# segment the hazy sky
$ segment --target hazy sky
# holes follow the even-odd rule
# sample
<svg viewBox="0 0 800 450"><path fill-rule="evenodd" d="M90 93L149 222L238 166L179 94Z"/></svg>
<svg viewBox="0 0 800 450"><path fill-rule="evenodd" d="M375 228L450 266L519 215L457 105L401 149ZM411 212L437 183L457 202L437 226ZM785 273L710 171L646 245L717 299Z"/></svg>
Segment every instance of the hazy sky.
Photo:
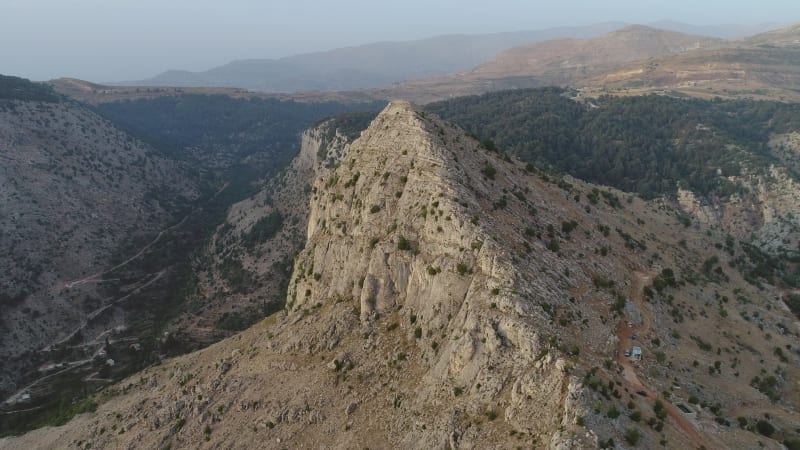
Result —
<svg viewBox="0 0 800 450"><path fill-rule="evenodd" d="M766 22L790 23L800 21L800 2L796 0L554 0L547 1L531 0L243 0L0 0L0 72L41 80L64 76L70 76L96 81L113 81L143 79L168 69L204 70L236 59L275 57L384 40L406 40L451 33L481 33L537 29L612 21L646 23L661 20L672 20L695 24L754 24Z"/></svg>

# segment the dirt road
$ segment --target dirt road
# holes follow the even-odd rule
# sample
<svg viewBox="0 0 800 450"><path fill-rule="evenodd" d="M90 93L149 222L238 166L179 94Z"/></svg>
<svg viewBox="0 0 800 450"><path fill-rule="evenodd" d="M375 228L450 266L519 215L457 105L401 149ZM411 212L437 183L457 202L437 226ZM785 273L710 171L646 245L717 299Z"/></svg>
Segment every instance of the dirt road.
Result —
<svg viewBox="0 0 800 450"><path fill-rule="evenodd" d="M133 289L132 291L124 296L114 300L106 305L95 310L88 315L77 328L64 338L52 343L45 348L51 348L52 346L61 344L67 342L74 337L77 333L81 331L95 318L107 310L126 300L152 284L162 277L167 270L161 270L163 271L148 275L148 277L153 276L149 280Z"/></svg>
<svg viewBox="0 0 800 450"><path fill-rule="evenodd" d="M65 288L70 289L88 283L98 283L112 280L102 279L102 277L119 269L129 264L140 257L154 245L167 233L182 226L191 215L193 213L190 213L183 218L180 222L170 227L159 232L157 236L135 254L124 261L108 269L78 280L69 281L65 283Z"/></svg>
<svg viewBox="0 0 800 450"><path fill-rule="evenodd" d="M699 432L693 423L686 418L671 402L641 382L636 372L635 367L630 358L624 356L624 351L631 348L635 342L632 338L634 334L646 337L653 329L652 318L644 304L643 298L644 288L652 282L653 274L634 272L634 281L630 293L630 301L634 302L642 318L642 324L629 326L626 320L621 320L617 327L617 335L619 342L619 346L617 350L617 361L622 368L623 377L630 390L634 392L642 391L647 394L648 401L661 400L668 417L674 424L692 443L693 448L699 448L703 446L708 449L721 448L717 443L711 442L708 436Z"/></svg>

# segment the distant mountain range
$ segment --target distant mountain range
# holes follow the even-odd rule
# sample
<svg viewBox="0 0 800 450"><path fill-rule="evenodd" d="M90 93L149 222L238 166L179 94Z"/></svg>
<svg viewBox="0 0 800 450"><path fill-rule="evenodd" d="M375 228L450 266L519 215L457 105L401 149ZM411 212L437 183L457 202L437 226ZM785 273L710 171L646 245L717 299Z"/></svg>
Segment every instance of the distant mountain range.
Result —
<svg viewBox="0 0 800 450"><path fill-rule="evenodd" d="M408 79L461 71L477 66L503 50L525 44L566 37L594 37L624 26L618 21L581 27L566 27L541 30L479 35L450 35L405 42L383 42L298 55L277 59L258 59L240 60L202 72L172 70L146 80L119 84L131 84L145 86L211 87L236 87L262 91L285 92L316 90L348 90L377 87Z"/></svg>
<svg viewBox="0 0 800 450"><path fill-rule="evenodd" d="M239 60L201 72L171 70L145 80L117 83L121 85L189 87L231 87L270 92L337 91L373 88L407 80L464 71L483 64L499 53L512 48L550 40L569 38L578 39L593 38L627 26L619 21L579 27L563 27L540 30L478 35L449 35L420 40L401 42L383 42L274 59L257 59ZM653 27L693 34L729 38L755 34L777 26L769 24L754 26L695 26L674 22L659 22Z"/></svg>
<svg viewBox="0 0 800 450"><path fill-rule="evenodd" d="M471 70L445 75L412 80L369 91L372 95L379 98L406 98L421 103L500 90L549 86L572 86L593 94L613 93L636 94L666 91L700 97L752 97L787 100L800 100L800 26L796 25L749 37L730 40L681 33L642 26L629 26L592 39L560 39L514 48L501 53L487 62Z"/></svg>

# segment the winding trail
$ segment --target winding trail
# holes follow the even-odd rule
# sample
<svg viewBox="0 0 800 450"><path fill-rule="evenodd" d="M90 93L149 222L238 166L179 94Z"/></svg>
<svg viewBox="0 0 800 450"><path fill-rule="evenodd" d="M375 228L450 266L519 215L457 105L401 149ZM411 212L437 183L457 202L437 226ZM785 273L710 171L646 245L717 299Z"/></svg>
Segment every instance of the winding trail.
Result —
<svg viewBox="0 0 800 450"><path fill-rule="evenodd" d="M124 296L110 302L106 305L95 310L88 314L81 324L67 336L53 343L44 348L49 348L55 345L63 344L71 339L79 332L86 328L91 321L104 312L113 307L126 300L135 294L139 293L143 289L149 286L161 278L166 273L166 268L154 274L150 274L145 277L153 277L144 283L136 287Z"/></svg>
<svg viewBox="0 0 800 450"><path fill-rule="evenodd" d="M88 283L98 283L112 280L102 279L102 277L119 269L129 264L140 257L159 241L165 234L173 230L182 226L194 212L194 210L188 214L178 223L159 232L156 237L142 248L135 254L124 261L108 269L78 280L69 281L65 283L65 288L70 289Z"/></svg>
<svg viewBox="0 0 800 450"><path fill-rule="evenodd" d="M690 441L693 448L724 448L715 442L710 442L708 436L700 432L692 422L667 399L648 387L639 379L631 359L623 355L625 350L631 348L633 342L632 335L637 334L643 336L648 334L653 330L652 317L644 306L643 296L644 288L653 280L653 273L634 272L634 282L630 292L630 298L636 305L642 319L642 323L629 326L627 320L621 320L617 327L617 336L619 340L619 345L617 353L617 361L622 368L623 377L629 388L635 392L644 391L647 395L647 399L652 401L661 400L667 415L676 426Z"/></svg>
<svg viewBox="0 0 800 450"><path fill-rule="evenodd" d="M68 289L91 283L102 283L120 280L103 277L129 264L143 255L151 248L159 242L164 235L180 227L193 215L202 209L196 208L191 211L178 223L162 230L148 243L133 255L115 266L89 276L79 279L65 282L63 286ZM62 344L72 339L78 333L85 329L91 321L109 309L128 299L154 283L163 277L168 269L163 269L158 272L145 275L137 282L141 283L124 296L111 301L106 305L95 310L88 314L79 326L62 339L53 342L43 348L44 352L54 346ZM20 389L3 401L0 405L8 405L15 404L22 395L43 382L56 376L92 362L100 351L100 347L90 358L63 363L68 367L37 379ZM216 198L230 185L227 181L210 199ZM23 410L0 412L4 415L40 409L36 407ZM93 377L97 374L91 374L83 381L110 381ZM96 343L107 331L95 337L89 344ZM85 345L74 347L85 347Z"/></svg>
<svg viewBox="0 0 800 450"><path fill-rule="evenodd" d="M63 369L35 380L8 397L2 404L9 405L17 403L19 398L26 392L35 387L39 384L51 378L89 363L93 360L94 356L87 359L65 363L67 367ZM26 410L16 411L17 412L25 411Z"/></svg>

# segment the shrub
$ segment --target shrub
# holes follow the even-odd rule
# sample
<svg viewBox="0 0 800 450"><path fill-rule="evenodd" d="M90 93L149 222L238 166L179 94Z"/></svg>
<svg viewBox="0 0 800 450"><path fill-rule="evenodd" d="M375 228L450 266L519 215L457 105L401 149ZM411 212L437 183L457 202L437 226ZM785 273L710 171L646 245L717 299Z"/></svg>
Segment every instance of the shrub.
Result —
<svg viewBox="0 0 800 450"><path fill-rule="evenodd" d="M497 152L498 150L495 143L491 140L489 139L485 139L480 141L480 144L486 149L493 152Z"/></svg>
<svg viewBox="0 0 800 450"><path fill-rule="evenodd" d="M411 250L411 244L405 237L401 236L400 236L398 240L398 249L400 250L407 251Z"/></svg>
<svg viewBox="0 0 800 450"><path fill-rule="evenodd" d="M485 166L481 171L482 174L487 178L491 180L494 180L497 172L496 168L487 162Z"/></svg>
<svg viewBox="0 0 800 450"><path fill-rule="evenodd" d="M373 205L370 210L370 213L374 213L372 214L379 212L381 209L382 208L378 205Z"/></svg>
<svg viewBox="0 0 800 450"><path fill-rule="evenodd" d="M641 436L639 431L637 429L633 428L628 428L625 433L624 437L626 441L627 442L631 445L636 445L639 441Z"/></svg>
<svg viewBox="0 0 800 450"><path fill-rule="evenodd" d="M757 431L764 436L769 437L775 432L775 428L771 423L767 421L762 419L757 422L756 427Z"/></svg>
<svg viewBox="0 0 800 450"><path fill-rule="evenodd" d="M744 429L746 428L748 424L748 420L744 417L740 416L736 418L740 428Z"/></svg>
<svg viewBox="0 0 800 450"><path fill-rule="evenodd" d="M780 399L780 396L778 392L778 381L776 377L770 376L763 378L763 379L757 376L752 379L750 384L758 390L769 397L772 401L776 401Z"/></svg>
<svg viewBox="0 0 800 450"><path fill-rule="evenodd" d="M800 450L800 439L796 438L788 439L788 438L783 441L785 446L786 446L788 450Z"/></svg>
<svg viewBox="0 0 800 450"><path fill-rule="evenodd" d="M266 216L259 219L251 228L248 232L242 235L242 242L245 247L252 248L256 245L265 242L273 237L279 232L283 225L283 218L279 211L274 211Z"/></svg>
<svg viewBox="0 0 800 450"><path fill-rule="evenodd" d="M469 271L469 267L465 264L461 263L458 263L456 269L459 275L463 275L467 273Z"/></svg>
<svg viewBox="0 0 800 450"><path fill-rule="evenodd" d="M664 420L666 418L667 414L662 401L657 399L654 405L654 411L656 415L660 420Z"/></svg>
<svg viewBox="0 0 800 450"><path fill-rule="evenodd" d="M562 224L562 231L566 234L570 234L578 225L577 221L571 220L573 221L563 221Z"/></svg>

